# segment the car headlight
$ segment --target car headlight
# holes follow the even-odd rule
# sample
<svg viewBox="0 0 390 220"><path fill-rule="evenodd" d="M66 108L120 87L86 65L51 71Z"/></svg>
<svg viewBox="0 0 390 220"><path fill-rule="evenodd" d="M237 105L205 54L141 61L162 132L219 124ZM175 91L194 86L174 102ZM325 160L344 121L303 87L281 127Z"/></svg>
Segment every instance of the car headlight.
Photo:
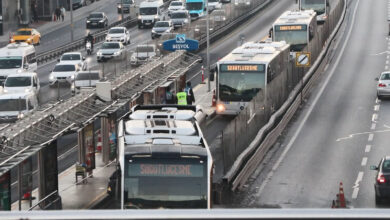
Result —
<svg viewBox="0 0 390 220"><path fill-rule="evenodd" d="M138 17L138 20L141 20L142 18L140 14Z"/></svg>
<svg viewBox="0 0 390 220"><path fill-rule="evenodd" d="M18 114L17 118L20 119L24 118L24 114L23 113L19 113L21 114Z"/></svg>
<svg viewBox="0 0 390 220"><path fill-rule="evenodd" d="M105 22L104 21L104 20L100 20L99 23Z"/></svg>
<svg viewBox="0 0 390 220"><path fill-rule="evenodd" d="M153 28L151 32L153 33L157 33L156 32Z"/></svg>
<svg viewBox="0 0 390 220"><path fill-rule="evenodd" d="M116 51L116 53L115 51L113 55L116 56L120 55L122 53L120 51Z"/></svg>
<svg viewBox="0 0 390 220"><path fill-rule="evenodd" d="M100 52L97 52L97 56L102 56L102 52L98 51Z"/></svg>
<svg viewBox="0 0 390 220"><path fill-rule="evenodd" d="M108 35L106 38L107 41L110 41L111 39L110 35L109 37Z"/></svg>
<svg viewBox="0 0 390 220"><path fill-rule="evenodd" d="M121 7L121 5L118 5L119 10Z"/></svg>
<svg viewBox="0 0 390 220"><path fill-rule="evenodd" d="M184 23L188 23L188 19L184 19Z"/></svg>
<svg viewBox="0 0 390 220"><path fill-rule="evenodd" d="M85 22L89 23L92 22L88 20Z"/></svg>
<svg viewBox="0 0 390 220"><path fill-rule="evenodd" d="M158 19L158 17L159 16L155 15L154 19Z"/></svg>
<svg viewBox="0 0 390 220"><path fill-rule="evenodd" d="M73 82L75 78L75 77L73 74L70 78Z"/></svg>
<svg viewBox="0 0 390 220"><path fill-rule="evenodd" d="M166 33L169 33L170 31L170 29L165 30Z"/></svg>
<svg viewBox="0 0 390 220"><path fill-rule="evenodd" d="M73 82L71 85L71 90L74 91L75 90L75 86Z"/></svg>
<svg viewBox="0 0 390 220"><path fill-rule="evenodd" d="M136 59L136 57L135 56L131 56L131 60L135 61Z"/></svg>
<svg viewBox="0 0 390 220"><path fill-rule="evenodd" d="M197 28L195 28L194 31L199 32L199 29Z"/></svg>
<svg viewBox="0 0 390 220"><path fill-rule="evenodd" d="M216 108L217 112L224 112L226 109L224 105L222 104L217 104Z"/></svg>
<svg viewBox="0 0 390 220"><path fill-rule="evenodd" d="M54 76L51 74L50 73L49 80L52 81L54 80Z"/></svg>
<svg viewBox="0 0 390 220"><path fill-rule="evenodd" d="M25 93L30 93L31 91L31 89L30 88L26 88L25 91Z"/></svg>

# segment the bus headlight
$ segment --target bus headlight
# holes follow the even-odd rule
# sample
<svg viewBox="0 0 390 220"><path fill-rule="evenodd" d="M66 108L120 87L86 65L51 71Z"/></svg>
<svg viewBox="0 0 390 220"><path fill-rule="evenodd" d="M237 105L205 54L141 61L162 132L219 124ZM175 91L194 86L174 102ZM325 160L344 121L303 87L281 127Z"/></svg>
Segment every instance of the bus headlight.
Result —
<svg viewBox="0 0 390 220"><path fill-rule="evenodd" d="M224 105L222 104L217 104L216 108L217 112L224 112L226 109Z"/></svg>

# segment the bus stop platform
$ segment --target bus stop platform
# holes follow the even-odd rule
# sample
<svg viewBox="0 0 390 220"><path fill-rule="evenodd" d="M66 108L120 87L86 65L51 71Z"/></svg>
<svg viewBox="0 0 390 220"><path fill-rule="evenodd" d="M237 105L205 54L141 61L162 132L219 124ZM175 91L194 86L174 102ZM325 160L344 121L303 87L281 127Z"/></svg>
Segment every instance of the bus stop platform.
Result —
<svg viewBox="0 0 390 220"><path fill-rule="evenodd" d="M62 204L62 209L66 210L83 209L91 209L102 201L108 195L107 193L108 179L115 170L116 166L116 161L112 161L106 165L102 162L102 158L101 153L96 153L96 167L93 171L92 176L86 177L87 181L83 183L83 179L79 177L77 184L75 175L76 171L76 164L70 167L59 175L58 179L59 189L59 195L61 196ZM39 195L38 194L38 189L35 189L32 194L33 199L32 202L32 206L35 206L38 202ZM26 210L30 209L30 200L22 200L21 207L22 210ZM19 211L19 201L17 201L12 204L11 211ZM40 210L40 206L36 206L32 210Z"/></svg>
<svg viewBox="0 0 390 220"><path fill-rule="evenodd" d="M107 189L109 178L112 175L116 168L116 161L112 161L106 165L103 162L101 153L96 153L95 157L96 167L93 171L93 175L84 179L88 180L83 184L83 180L80 176L76 184L76 165L73 165L58 175L58 180L59 188L58 192L61 197L62 205L62 209L65 210L92 209L108 197ZM207 82L199 84L193 88L193 90L195 97L195 104L202 107L203 112L207 114L207 120L215 116L215 107L212 107L213 90L215 89L215 82L211 82L211 88L209 92ZM38 189L35 189L32 194L32 206L33 206L32 210L40 210L41 208L37 205L39 198ZM21 210L30 210L30 200L21 200ZM19 201L17 201L12 204L11 211L19 211ZM211 142L209 147L213 148Z"/></svg>

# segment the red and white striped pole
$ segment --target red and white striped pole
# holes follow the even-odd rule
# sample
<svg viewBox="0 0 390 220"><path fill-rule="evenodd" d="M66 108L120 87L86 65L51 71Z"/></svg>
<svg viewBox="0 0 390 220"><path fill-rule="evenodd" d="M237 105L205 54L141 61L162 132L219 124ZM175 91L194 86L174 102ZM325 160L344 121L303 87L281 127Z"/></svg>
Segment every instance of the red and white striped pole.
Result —
<svg viewBox="0 0 390 220"><path fill-rule="evenodd" d="M204 68L202 65L201 70L201 75L202 79L201 84L205 84L204 79Z"/></svg>
<svg viewBox="0 0 390 220"><path fill-rule="evenodd" d="M102 150L102 141L101 130L99 130L98 133L97 148L96 146L97 152L101 152Z"/></svg>

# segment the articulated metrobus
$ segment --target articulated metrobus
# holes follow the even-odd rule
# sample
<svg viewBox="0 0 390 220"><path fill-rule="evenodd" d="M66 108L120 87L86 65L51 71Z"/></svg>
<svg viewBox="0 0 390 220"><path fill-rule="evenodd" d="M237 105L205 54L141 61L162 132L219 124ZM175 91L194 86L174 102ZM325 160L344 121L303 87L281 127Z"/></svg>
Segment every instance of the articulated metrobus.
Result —
<svg viewBox="0 0 390 220"><path fill-rule="evenodd" d="M217 73L216 86L217 90L216 94L217 98L217 114L230 115L238 115L256 95L260 90L264 91L265 97L267 97L267 85L273 80L278 80L278 75L286 75L288 66L284 65L289 62L290 46L284 42L248 42L235 49L217 63Z"/></svg>
<svg viewBox="0 0 390 220"><path fill-rule="evenodd" d="M211 192L213 165L213 160L208 146L195 117L197 110L195 106L166 106L136 106L127 120L122 120L118 126L119 144L119 153L121 172L121 209L187 208L211 208Z"/></svg>
<svg viewBox="0 0 390 220"><path fill-rule="evenodd" d="M290 46L291 51L296 52L301 51L309 44L310 40L314 37L317 27L316 17L316 13L312 10L307 10L305 11L287 11L282 14L274 23L272 29L272 37L273 41L286 41ZM294 55L294 53L291 54Z"/></svg>
<svg viewBox="0 0 390 220"><path fill-rule="evenodd" d="M329 4L328 0L299 0L299 10L314 10L317 14L317 22L320 23L324 23L326 20L328 16L329 10Z"/></svg>

